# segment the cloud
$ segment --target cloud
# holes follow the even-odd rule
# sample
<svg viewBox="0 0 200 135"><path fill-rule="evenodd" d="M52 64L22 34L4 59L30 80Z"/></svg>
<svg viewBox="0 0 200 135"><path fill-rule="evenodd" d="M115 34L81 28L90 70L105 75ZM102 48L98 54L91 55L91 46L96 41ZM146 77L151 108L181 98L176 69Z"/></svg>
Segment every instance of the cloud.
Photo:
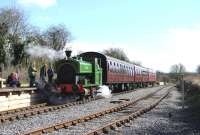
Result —
<svg viewBox="0 0 200 135"><path fill-rule="evenodd" d="M168 46L168 50L171 56L173 56L173 58L171 60L172 62L181 63L185 65L189 72L190 71L195 71L197 67L198 64L200 64L199 60L200 56L200 52L199 54L200 48L200 27L197 27L197 24L195 27L189 28L178 28L170 29L169 32L169 41L167 42Z"/></svg>
<svg viewBox="0 0 200 135"><path fill-rule="evenodd" d="M149 49L149 41L147 41L141 45L135 44L137 43L123 44L100 43L86 43L78 41L73 42L67 45L70 46L73 51L74 55L78 53L80 51L84 52L87 51L102 51L105 49L112 48L110 47L118 48L122 48L125 52L129 58L131 60L135 61L139 61L141 62L143 66L151 68L165 72L169 72L170 71L170 67L174 64L183 63L181 64L185 65L187 71L194 72L199 64L200 64L199 60L200 56L200 27L194 26L196 27L190 28L171 28L167 31L163 32L164 33L161 37L162 41L151 41L151 44L155 44L155 46L152 45L152 49Z"/></svg>
<svg viewBox="0 0 200 135"><path fill-rule="evenodd" d="M18 4L19 3L23 5L29 6L33 5L38 6L44 8L46 8L52 6L56 4L56 0L18 0Z"/></svg>

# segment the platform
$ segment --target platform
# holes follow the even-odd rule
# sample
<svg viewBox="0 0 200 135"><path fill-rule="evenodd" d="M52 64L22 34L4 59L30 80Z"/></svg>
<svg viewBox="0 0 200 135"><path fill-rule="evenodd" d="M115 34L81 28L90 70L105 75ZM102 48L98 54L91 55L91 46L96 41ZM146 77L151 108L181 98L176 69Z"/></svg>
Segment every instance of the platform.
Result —
<svg viewBox="0 0 200 135"><path fill-rule="evenodd" d="M0 111L8 110L13 109L19 108L21 107L25 107L38 103L42 101L42 99L39 95L36 88L0 88Z"/></svg>
<svg viewBox="0 0 200 135"><path fill-rule="evenodd" d="M4 84L5 81L6 83L6 79L4 79L0 77L0 88L2 88L6 87Z"/></svg>

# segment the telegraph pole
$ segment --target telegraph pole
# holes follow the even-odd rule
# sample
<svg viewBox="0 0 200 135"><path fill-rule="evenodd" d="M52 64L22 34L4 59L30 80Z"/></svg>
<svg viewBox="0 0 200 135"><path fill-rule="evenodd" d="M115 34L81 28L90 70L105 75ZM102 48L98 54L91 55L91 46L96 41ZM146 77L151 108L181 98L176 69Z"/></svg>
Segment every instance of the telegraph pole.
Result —
<svg viewBox="0 0 200 135"><path fill-rule="evenodd" d="M181 74L180 77L180 83L181 87L180 85L182 92L182 109L184 109L184 102L185 98L184 100L185 93L184 86L184 77L183 79L184 75L185 74Z"/></svg>

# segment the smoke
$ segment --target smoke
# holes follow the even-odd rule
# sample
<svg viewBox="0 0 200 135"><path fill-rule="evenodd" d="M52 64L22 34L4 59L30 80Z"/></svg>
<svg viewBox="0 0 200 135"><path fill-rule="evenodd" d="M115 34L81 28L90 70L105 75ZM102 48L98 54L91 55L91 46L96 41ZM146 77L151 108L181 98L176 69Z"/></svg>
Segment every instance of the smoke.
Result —
<svg viewBox="0 0 200 135"><path fill-rule="evenodd" d="M65 58L65 54L63 50L57 51L53 49L43 46L37 45L33 46L35 45L31 45L25 48L25 52L31 56L31 57L38 58L45 58L50 60L51 61L52 61Z"/></svg>
<svg viewBox="0 0 200 135"><path fill-rule="evenodd" d="M97 96L101 96L106 98L110 98L112 96L111 91L108 86L104 85L103 86L99 86L101 87L97 90L97 93L98 91Z"/></svg>

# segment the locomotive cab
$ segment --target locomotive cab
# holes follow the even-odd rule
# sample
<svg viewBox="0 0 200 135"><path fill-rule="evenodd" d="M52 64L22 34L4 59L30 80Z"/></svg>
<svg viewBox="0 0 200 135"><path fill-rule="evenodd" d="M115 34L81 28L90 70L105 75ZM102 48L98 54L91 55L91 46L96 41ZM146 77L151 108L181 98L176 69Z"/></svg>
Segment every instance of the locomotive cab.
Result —
<svg viewBox="0 0 200 135"><path fill-rule="evenodd" d="M89 92L86 92L86 90L90 92L88 93L92 93L90 91L102 84L102 70L98 63L98 59L97 58L86 61L83 61L81 57L74 58L70 58L70 56L71 52L66 51L67 58L63 60L57 62L56 66L57 78L57 91L58 89L61 93L68 94L75 94L82 95Z"/></svg>

